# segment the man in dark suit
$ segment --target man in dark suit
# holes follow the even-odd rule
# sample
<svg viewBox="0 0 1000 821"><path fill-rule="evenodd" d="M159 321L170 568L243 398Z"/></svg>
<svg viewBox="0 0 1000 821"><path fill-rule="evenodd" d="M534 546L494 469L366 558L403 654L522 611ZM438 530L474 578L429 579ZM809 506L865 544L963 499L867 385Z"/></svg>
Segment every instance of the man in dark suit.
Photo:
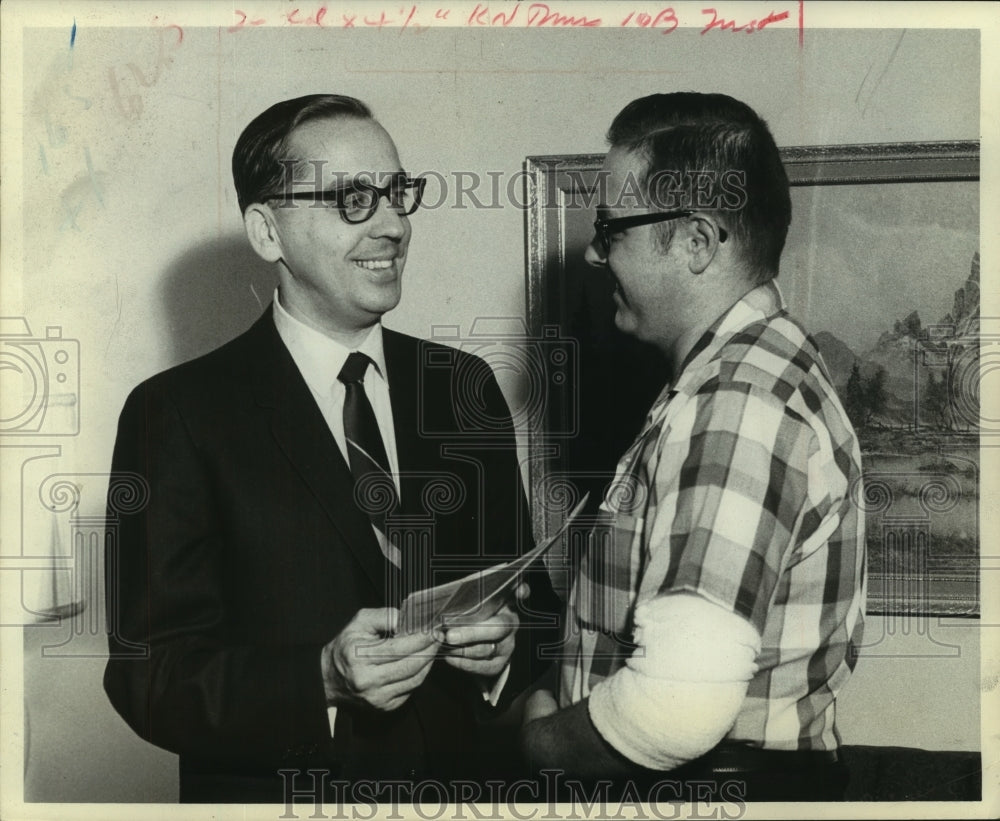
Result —
<svg viewBox="0 0 1000 821"><path fill-rule="evenodd" d="M234 178L249 240L260 257L276 264L279 283L274 304L249 331L220 349L148 379L131 394L121 415L112 471L136 474L148 482L149 502L143 509L122 517L106 558L110 647L104 686L115 708L139 735L180 755L181 801L282 802L321 795L317 780L472 779L505 774L482 743L484 723L533 676L524 616L551 608L549 582L541 572L497 613L474 624L407 634L397 632L398 607L404 594L513 557L531 543L509 412L490 369L482 360L382 328L380 318L398 303L411 226L408 217L418 206L423 183L404 174L392 139L357 99L315 95L276 104L253 120L233 151ZM368 797L386 798L369 784Z"/></svg>

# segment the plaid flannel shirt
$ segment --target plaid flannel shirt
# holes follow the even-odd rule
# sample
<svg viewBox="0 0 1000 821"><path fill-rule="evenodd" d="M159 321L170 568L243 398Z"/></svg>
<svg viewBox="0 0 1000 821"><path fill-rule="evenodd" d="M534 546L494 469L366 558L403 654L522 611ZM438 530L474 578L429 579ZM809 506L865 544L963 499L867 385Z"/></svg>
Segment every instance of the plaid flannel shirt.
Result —
<svg viewBox="0 0 1000 821"><path fill-rule="evenodd" d="M861 638L865 595L864 517L853 500L860 492L861 468L858 442L812 340L786 313L776 284L768 283L747 294L705 333L688 356L675 381L665 387L651 409L642 431L622 458L601 507L601 520L592 532L570 598L560 682L561 707L586 698L595 684L619 670L633 651L632 617L637 604L664 593L695 592L747 619L762 636L762 650L743 705L726 739L772 749L836 749L840 740L834 725L835 697L853 670Z"/></svg>

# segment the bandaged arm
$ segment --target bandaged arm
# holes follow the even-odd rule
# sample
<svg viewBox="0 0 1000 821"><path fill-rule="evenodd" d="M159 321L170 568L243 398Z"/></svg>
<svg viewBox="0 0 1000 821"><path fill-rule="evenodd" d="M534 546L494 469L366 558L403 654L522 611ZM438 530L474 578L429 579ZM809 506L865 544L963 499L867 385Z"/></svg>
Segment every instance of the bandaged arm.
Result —
<svg viewBox="0 0 1000 821"><path fill-rule="evenodd" d="M651 769L670 770L702 755L718 744L735 722L754 672L762 641L758 632L747 620L695 593L670 593L651 599L636 607L634 640L637 646L625 667L595 686L589 697L589 714L596 729L608 743L632 761Z"/></svg>

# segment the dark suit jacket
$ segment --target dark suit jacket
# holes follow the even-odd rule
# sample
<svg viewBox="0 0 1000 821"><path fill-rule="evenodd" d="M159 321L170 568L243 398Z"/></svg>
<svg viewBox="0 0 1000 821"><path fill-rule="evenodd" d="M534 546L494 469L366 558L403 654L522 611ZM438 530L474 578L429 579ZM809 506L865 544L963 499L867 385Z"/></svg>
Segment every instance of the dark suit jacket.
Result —
<svg viewBox="0 0 1000 821"><path fill-rule="evenodd" d="M112 470L141 475L150 485L146 507L120 516L106 553L110 656L103 683L113 705L138 735L180 755L182 801L284 801L282 769L300 770L295 789L309 788L308 768L328 769L333 779L490 777L492 756L479 754L480 726L489 711L473 678L437 661L429 677L404 706L390 714L341 706L331 742L320 665L320 651L361 608L397 605L406 590L448 580L518 554L532 542L508 409L487 364L466 354L384 329L384 344L401 476L402 513L392 520L409 533L401 574L383 559L368 518L355 501L352 476L315 402L267 313L248 332L212 353L159 374L132 391L121 414ZM542 668L528 645L545 630L521 630L505 697L510 697ZM543 571L529 579L534 589L529 609L552 612L557 607Z"/></svg>

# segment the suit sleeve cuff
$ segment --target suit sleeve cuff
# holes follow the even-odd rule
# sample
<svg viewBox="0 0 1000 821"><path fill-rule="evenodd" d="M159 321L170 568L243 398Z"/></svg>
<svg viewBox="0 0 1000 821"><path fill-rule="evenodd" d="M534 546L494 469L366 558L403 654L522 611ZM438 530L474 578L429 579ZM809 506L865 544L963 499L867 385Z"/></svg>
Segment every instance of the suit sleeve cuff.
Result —
<svg viewBox="0 0 1000 821"><path fill-rule="evenodd" d="M483 700L495 708L499 701L500 697L509 677L511 666L509 662L508 663L494 681L491 687L482 686L482 690Z"/></svg>

